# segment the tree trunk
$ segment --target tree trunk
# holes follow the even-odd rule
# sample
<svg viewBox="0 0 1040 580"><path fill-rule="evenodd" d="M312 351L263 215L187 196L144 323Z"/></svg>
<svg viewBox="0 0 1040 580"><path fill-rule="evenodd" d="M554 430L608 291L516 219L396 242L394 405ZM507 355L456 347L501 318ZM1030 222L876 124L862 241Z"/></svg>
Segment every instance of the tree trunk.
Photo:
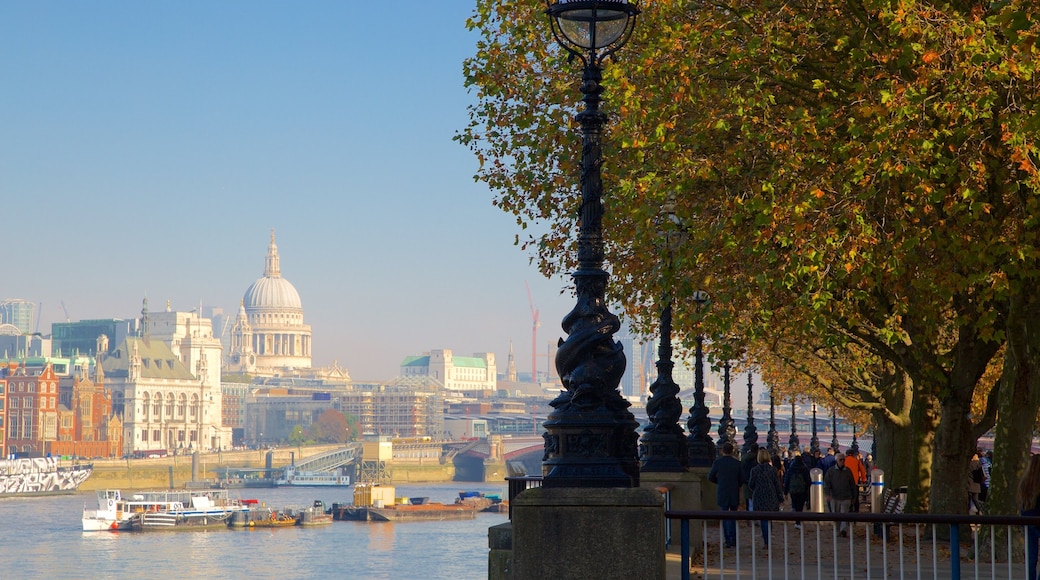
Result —
<svg viewBox="0 0 1040 580"><path fill-rule="evenodd" d="M998 404L998 417L995 429L994 464L1000 467L990 471L991 481L987 505L989 513L1004 515L1017 514L1016 495L1018 482L1029 457L1037 413L1040 406L1040 295L1034 292L1018 292L1013 295L1008 315L1007 340Z"/></svg>
<svg viewBox="0 0 1040 580"><path fill-rule="evenodd" d="M932 473L933 480L944 482L944 484L931 487L930 493L929 512L936 514L967 514L969 501L967 488L969 475L967 468L971 453L974 452L976 440L973 435L973 425L969 417L970 397L967 402L962 395L953 394L941 403L941 415L935 434Z"/></svg>
<svg viewBox="0 0 1040 580"><path fill-rule="evenodd" d="M903 452L908 455L907 461L909 470L907 478L908 494L905 511L913 513L927 513L929 509L929 502L933 472L933 451L940 413L938 401L933 396L915 392L913 405L911 409L911 426L908 438L903 441L911 441L913 445L904 445Z"/></svg>

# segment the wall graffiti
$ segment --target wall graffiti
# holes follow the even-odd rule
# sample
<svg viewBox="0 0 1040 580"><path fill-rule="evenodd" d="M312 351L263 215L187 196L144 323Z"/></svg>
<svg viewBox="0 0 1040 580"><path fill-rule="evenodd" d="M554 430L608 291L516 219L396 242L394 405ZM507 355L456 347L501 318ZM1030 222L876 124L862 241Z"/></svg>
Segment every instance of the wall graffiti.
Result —
<svg viewBox="0 0 1040 580"><path fill-rule="evenodd" d="M92 473L92 464L61 466L56 458L48 458L25 458L9 460L0 460L0 495L26 495L56 493L75 491Z"/></svg>

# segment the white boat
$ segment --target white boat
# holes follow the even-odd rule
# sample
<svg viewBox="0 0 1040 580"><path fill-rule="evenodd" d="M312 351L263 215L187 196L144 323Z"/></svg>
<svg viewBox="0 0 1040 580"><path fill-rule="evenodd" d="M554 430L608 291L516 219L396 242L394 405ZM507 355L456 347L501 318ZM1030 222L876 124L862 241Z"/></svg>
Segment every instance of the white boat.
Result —
<svg viewBox="0 0 1040 580"><path fill-rule="evenodd" d="M135 516L132 522L132 530L185 530L227 527L233 514L248 508L242 502L229 499L226 490L145 492L134 495L125 505Z"/></svg>
<svg viewBox="0 0 1040 580"><path fill-rule="evenodd" d="M319 487L347 487L351 485L351 480L350 476L343 473L341 468L331 472L304 472L296 470L296 466L291 464L285 467L284 475L275 481L277 486L296 486Z"/></svg>
<svg viewBox="0 0 1040 580"><path fill-rule="evenodd" d="M105 490L97 492L98 508L93 510L84 508L82 520L83 531L109 531L128 530L132 529L132 523L135 516L122 499L119 490Z"/></svg>
<svg viewBox="0 0 1040 580"><path fill-rule="evenodd" d="M69 494L73 493L92 474L93 464L78 464L62 463L55 457L37 458L0 459L0 497Z"/></svg>

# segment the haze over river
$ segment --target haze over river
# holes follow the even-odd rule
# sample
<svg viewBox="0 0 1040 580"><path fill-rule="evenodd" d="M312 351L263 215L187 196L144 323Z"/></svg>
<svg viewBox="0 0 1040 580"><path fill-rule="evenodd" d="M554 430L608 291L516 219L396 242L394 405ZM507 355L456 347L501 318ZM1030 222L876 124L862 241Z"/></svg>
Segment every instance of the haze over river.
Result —
<svg viewBox="0 0 1040 580"><path fill-rule="evenodd" d="M12 498L0 500L0 578L21 579L236 579L240 578L289 580L317 578L380 579L487 579L488 528L507 521L507 514L478 513L474 520L383 523L336 521L329 526L170 532L82 532L81 518L84 505L93 510L97 505L96 492L81 492L75 495L35 498ZM280 488L230 490L231 497L255 498L273 508L310 505L317 498L327 503L351 503L353 488ZM451 503L461 490L474 490L506 496L506 485L460 483L397 485L397 497L429 496L432 501Z"/></svg>

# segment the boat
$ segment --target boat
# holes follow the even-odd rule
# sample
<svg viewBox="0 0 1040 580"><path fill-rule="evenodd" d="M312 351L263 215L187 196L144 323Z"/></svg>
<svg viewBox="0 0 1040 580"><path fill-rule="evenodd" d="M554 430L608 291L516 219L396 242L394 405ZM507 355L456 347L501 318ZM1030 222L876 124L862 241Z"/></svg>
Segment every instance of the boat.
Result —
<svg viewBox="0 0 1040 580"><path fill-rule="evenodd" d="M0 498L12 496L32 496L70 494L75 492L92 474L94 464L66 464L55 457L45 457L41 458L20 458L0 460Z"/></svg>
<svg viewBox="0 0 1040 580"><path fill-rule="evenodd" d="M83 531L108 531L131 530L135 514L128 507L121 497L120 490L106 490L97 492L98 508L91 510L84 507L82 522Z"/></svg>
<svg viewBox="0 0 1040 580"><path fill-rule="evenodd" d="M136 516L132 524L132 529L148 531L163 530L190 530L228 527L230 520L235 513L249 509L241 501L228 499L227 490L201 490L194 491L144 492L133 496L126 504Z"/></svg>
<svg viewBox="0 0 1040 580"><path fill-rule="evenodd" d="M298 471L295 465L291 464L286 466L282 477L276 480L276 486L296 486L319 487L349 487L351 484L351 477L343 473L343 469L339 468L331 472L316 472Z"/></svg>
<svg viewBox="0 0 1040 580"><path fill-rule="evenodd" d="M413 502L411 498L398 498L394 496L395 488L391 486L368 484L356 484L354 495L354 503L349 505L333 504L333 515L336 520L381 522L422 521L474 519L478 509L473 503L463 503L445 504L437 502L431 502L426 498L418 498Z"/></svg>
<svg viewBox="0 0 1040 580"><path fill-rule="evenodd" d="M328 509L323 500L315 500L312 506L299 511L298 522L300 526L308 526L327 525L332 523L334 519L330 509Z"/></svg>
<svg viewBox="0 0 1040 580"><path fill-rule="evenodd" d="M249 521L248 528L268 528L291 527L296 526L298 521L297 516L290 510L277 510L269 509L267 513L261 517Z"/></svg>

